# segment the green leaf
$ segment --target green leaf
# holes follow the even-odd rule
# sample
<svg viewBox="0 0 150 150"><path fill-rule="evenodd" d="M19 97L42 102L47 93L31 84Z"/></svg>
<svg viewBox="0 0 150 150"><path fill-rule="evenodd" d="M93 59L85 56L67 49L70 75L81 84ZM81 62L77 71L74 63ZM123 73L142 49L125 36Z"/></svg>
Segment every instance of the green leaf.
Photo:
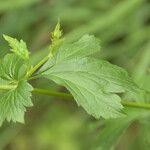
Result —
<svg viewBox="0 0 150 150"><path fill-rule="evenodd" d="M11 48L12 53L13 52L20 57L25 60L28 60L29 58L29 52L27 48L26 43L22 40L18 41L18 40L6 35L3 35L4 39L8 42Z"/></svg>
<svg viewBox="0 0 150 150"><path fill-rule="evenodd" d="M26 75L27 67L22 60L22 59L17 56L13 54L9 54L4 57L4 58L0 63L0 125L2 124L4 120L11 121L17 122L16 121L24 123L24 113L26 110L25 106L26 107L32 106L31 97L32 86L24 79L25 75Z"/></svg>
<svg viewBox="0 0 150 150"><path fill-rule="evenodd" d="M52 80L59 84L64 86L71 92L75 99L77 103L83 107L90 114L97 118L101 116L105 118L114 118L122 116L122 109L123 107L120 102L121 98L116 94L118 93L129 92L134 95L138 90L137 86L131 80L126 71L121 68L111 64L105 61L89 57L91 55L99 51L100 47L99 48L98 41L92 36L85 35L87 36L82 37L78 42L60 47L60 48L54 58L48 61L43 67L40 71L43 71L42 75L47 78Z"/></svg>
<svg viewBox="0 0 150 150"><path fill-rule="evenodd" d="M62 46L63 41L64 41L62 37L62 33L63 35L60 25L60 23L58 22L54 30L51 34L51 38L52 44L50 46L50 52L52 55L55 54L56 50L60 47L61 44Z"/></svg>
<svg viewBox="0 0 150 150"><path fill-rule="evenodd" d="M128 118L122 118L124 119L110 120L106 120L103 130L102 128L101 131L99 131L95 141L94 140L93 144L94 142L93 147L96 147L92 149L95 150L108 150L112 149L113 150L115 147L118 141L130 124L131 122L132 121Z"/></svg>
<svg viewBox="0 0 150 150"><path fill-rule="evenodd" d="M61 38L63 33L62 32L60 25L60 23L58 22L55 28L54 32L52 32L51 39L52 41L56 41L60 39Z"/></svg>
<svg viewBox="0 0 150 150"><path fill-rule="evenodd" d="M42 67L41 71L42 71L46 70L52 66L57 62L58 63L64 60L79 57L77 58L82 58L86 56L89 56L95 53L99 52L100 48L99 44L99 40L94 37L95 36L84 35L83 37L76 42L75 42L72 44L65 44L65 43L62 45L61 46L57 51L57 52L53 58L48 61L48 63L47 63Z"/></svg>
<svg viewBox="0 0 150 150"><path fill-rule="evenodd" d="M142 50L140 54L139 52L138 61L135 63L133 73L133 77L135 81L138 85L138 86L147 91L149 91L150 87L150 75L148 73L148 69L150 65L150 43L148 43L145 47L144 49L143 47L143 52ZM149 102L150 100L149 94L148 93L144 93L141 98L140 94L139 96L140 97L138 98L143 100L144 98L144 102Z"/></svg>
<svg viewBox="0 0 150 150"><path fill-rule="evenodd" d="M92 150L111 150L115 149L116 146L120 139L123 135L128 127L135 121L145 118L149 117L150 114L148 110L141 109L141 110L134 108L126 108L124 111L129 115L124 118L120 118L113 120L115 119L108 120L104 120L103 123L102 127L98 126L93 130L96 130L96 134L93 135L96 136L92 138Z"/></svg>

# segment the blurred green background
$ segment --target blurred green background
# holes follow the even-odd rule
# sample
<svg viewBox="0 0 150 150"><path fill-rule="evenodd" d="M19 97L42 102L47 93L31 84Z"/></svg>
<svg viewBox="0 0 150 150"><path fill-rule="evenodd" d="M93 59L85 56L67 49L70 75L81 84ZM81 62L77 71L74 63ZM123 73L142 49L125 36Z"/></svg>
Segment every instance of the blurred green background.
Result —
<svg viewBox="0 0 150 150"><path fill-rule="evenodd" d="M32 62L34 64L47 54L47 47L50 43L50 33L54 28L59 17L64 35L67 42L73 42L83 35L87 33L93 34L101 40L101 52L98 57L108 60L113 63L123 67L128 70L136 82L142 87L150 91L150 78L146 69L150 66L150 0L0 0L0 57L2 57L8 52L9 47L2 37L2 34L6 34L19 39L22 39L27 42L28 47L31 52ZM150 144L150 124L148 119L137 121L128 119L124 121L117 120L113 121L110 120L106 121L102 119L98 121L87 115L81 108L77 107L76 102L38 95L33 96L34 107L28 109L25 118L25 124L5 123L0 129L0 150L70 150L103 150L103 148L96 149L95 145L102 145L106 150L113 147L117 150L149 150ZM65 89L57 86L54 83L46 84L50 81L44 80L41 81L37 80L32 84L36 87L42 87L46 89L51 89L61 91L65 91ZM126 132L123 131L127 128Z"/></svg>

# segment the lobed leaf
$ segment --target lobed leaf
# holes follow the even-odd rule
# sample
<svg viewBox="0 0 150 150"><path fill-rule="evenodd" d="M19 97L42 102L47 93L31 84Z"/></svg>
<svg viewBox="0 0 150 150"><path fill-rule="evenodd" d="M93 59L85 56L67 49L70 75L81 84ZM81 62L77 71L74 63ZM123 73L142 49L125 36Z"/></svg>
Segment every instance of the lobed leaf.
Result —
<svg viewBox="0 0 150 150"><path fill-rule="evenodd" d="M18 41L18 40L6 35L3 35L5 40L8 42L11 48L12 53L13 52L20 57L25 60L28 60L29 58L29 51L28 51L26 43L22 40Z"/></svg>
<svg viewBox="0 0 150 150"><path fill-rule="evenodd" d="M31 97L32 86L28 83L27 82L24 77L25 77L26 73L27 67L22 60L22 59L17 56L13 54L9 54L4 57L4 58L0 63L0 125L2 124L4 120L11 121L17 122L16 121L24 123L24 113L26 110L25 106L26 107L32 106Z"/></svg>
<svg viewBox="0 0 150 150"><path fill-rule="evenodd" d="M71 93L74 97L77 103L83 107L88 113L92 115L96 118L100 118L101 116L105 118L115 118L123 115L122 107L121 103L121 99L117 93L129 92L134 95L139 89L132 81L125 70L121 68L111 64L103 60L99 60L91 57L89 57L100 50L99 42L92 36L87 35L83 37L78 41L72 44L68 44L64 45L58 49L58 51L54 57L54 58L50 60L41 68L42 74L45 77L56 82L57 84L65 86Z"/></svg>
<svg viewBox="0 0 150 150"><path fill-rule="evenodd" d="M92 55L93 54L99 52L100 48L99 44L99 40L94 37L95 36L84 35L83 37L76 42L75 42L71 44L66 44L60 45L62 46L58 49L56 55L55 53L55 57L51 58L41 69L40 71L43 71L49 68L55 64L56 63L58 63L68 59L77 58L75 57L81 58Z"/></svg>

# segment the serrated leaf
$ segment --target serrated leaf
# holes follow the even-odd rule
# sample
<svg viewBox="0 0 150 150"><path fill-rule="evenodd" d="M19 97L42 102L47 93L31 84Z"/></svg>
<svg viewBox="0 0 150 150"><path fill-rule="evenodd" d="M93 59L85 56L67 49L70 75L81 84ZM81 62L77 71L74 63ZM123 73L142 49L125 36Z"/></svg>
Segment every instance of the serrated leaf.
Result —
<svg viewBox="0 0 150 150"><path fill-rule="evenodd" d="M14 54L7 54L0 63L0 77L4 79L5 80L9 81L9 80L11 81L15 80L17 81L23 79L23 78L25 75L28 69L28 67L24 61L20 58Z"/></svg>
<svg viewBox="0 0 150 150"><path fill-rule="evenodd" d="M59 40L61 37L63 33L62 32L59 21L56 26L54 32L53 30L51 37L52 35L51 40L54 41Z"/></svg>
<svg viewBox="0 0 150 150"><path fill-rule="evenodd" d="M76 42L75 42L71 44L64 44L58 49L56 54L55 57L54 57L50 60L42 67L41 71L43 71L49 68L55 64L56 62L58 63L64 60L79 57L77 58L82 58L86 56L89 56L100 51L99 40L94 37L95 36L84 35L83 37Z"/></svg>
<svg viewBox="0 0 150 150"><path fill-rule="evenodd" d="M105 118L114 118L122 116L122 110L123 106L120 104L121 98L116 94L118 93L129 92L134 94L138 89L136 85L132 81L125 70L121 68L111 64L105 61L89 57L85 57L93 54L97 52L100 48L96 39L92 36L86 35L77 42L73 44L66 45L61 47L60 48L54 58L46 63L40 71L43 71L42 75L47 78L52 80L59 84L64 86L71 92L78 104L82 106L87 112L97 118L101 116Z"/></svg>
<svg viewBox="0 0 150 150"><path fill-rule="evenodd" d="M28 51L26 43L22 40L19 41L16 39L6 35L3 35L4 39L8 42L11 48L12 53L13 52L20 57L25 60L28 60L29 58L29 51Z"/></svg>
<svg viewBox="0 0 150 150"><path fill-rule="evenodd" d="M83 37L76 42L75 42L71 44L65 44L61 46L63 47L60 47L58 51L56 61L58 62L59 60L59 62L64 60L79 57L77 58L82 58L86 56L89 56L95 53L100 51L100 49L99 40L94 37L93 35L89 36L90 35L84 35Z"/></svg>
<svg viewBox="0 0 150 150"><path fill-rule="evenodd" d="M52 44L51 44L49 49L50 49L52 55L55 54L56 50L60 47L61 44L62 46L63 41L64 41L62 37L62 33L63 35L60 25L60 23L58 22L54 30L51 34L51 38Z"/></svg>
<svg viewBox="0 0 150 150"><path fill-rule="evenodd" d="M2 124L4 120L11 121L17 122L16 121L24 123L24 113L26 110L25 106L26 107L32 106L31 97L32 86L24 79L24 77L26 74L27 66L23 63L22 59L17 56L13 54L9 54L4 57L4 58L0 63L0 125Z"/></svg>

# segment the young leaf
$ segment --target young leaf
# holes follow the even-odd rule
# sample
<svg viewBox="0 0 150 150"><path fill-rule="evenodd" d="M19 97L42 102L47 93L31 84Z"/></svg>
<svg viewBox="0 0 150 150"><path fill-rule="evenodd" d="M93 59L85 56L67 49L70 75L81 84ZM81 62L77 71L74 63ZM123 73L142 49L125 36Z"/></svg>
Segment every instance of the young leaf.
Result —
<svg viewBox="0 0 150 150"><path fill-rule="evenodd" d="M50 51L51 54L55 54L56 51L60 46L63 42L62 33L63 35L60 25L60 23L58 22L54 30L51 34L51 38L52 44L50 45L50 49L51 53Z"/></svg>
<svg viewBox="0 0 150 150"><path fill-rule="evenodd" d="M53 59L49 60L40 70L43 71L42 75L47 78L52 80L61 85L65 86L72 94L79 105L83 106L85 110L96 118L98 118L101 116L105 118L115 118L123 115L121 110L123 107L120 102L121 100L117 93L120 93L128 91L132 91L133 95L138 89L136 85L132 81L129 77L126 71L121 68L111 64L105 61L89 57L91 55L99 51L100 48L97 40L92 36L85 35L77 43L63 45L57 52Z"/></svg>
<svg viewBox="0 0 150 150"><path fill-rule="evenodd" d="M17 56L13 54L9 54L4 57L4 58L0 63L0 126L4 120L11 121L11 120L15 122L17 121L20 122L24 122L24 112L26 111L25 107L27 107L32 106L31 97L32 86L29 84L27 82L24 78L25 74L26 74L27 66L23 64L23 63L22 59Z"/></svg>
<svg viewBox="0 0 150 150"><path fill-rule="evenodd" d="M52 32L51 38L52 42L55 41L59 40L62 36L63 33L62 32L60 25L60 23L58 22L55 28L54 32Z"/></svg>
<svg viewBox="0 0 150 150"><path fill-rule="evenodd" d="M28 60L29 58L29 52L27 48L26 43L22 40L18 41L18 40L6 35L3 35L4 39L8 42L11 48L12 53L13 52L20 57L25 60Z"/></svg>

